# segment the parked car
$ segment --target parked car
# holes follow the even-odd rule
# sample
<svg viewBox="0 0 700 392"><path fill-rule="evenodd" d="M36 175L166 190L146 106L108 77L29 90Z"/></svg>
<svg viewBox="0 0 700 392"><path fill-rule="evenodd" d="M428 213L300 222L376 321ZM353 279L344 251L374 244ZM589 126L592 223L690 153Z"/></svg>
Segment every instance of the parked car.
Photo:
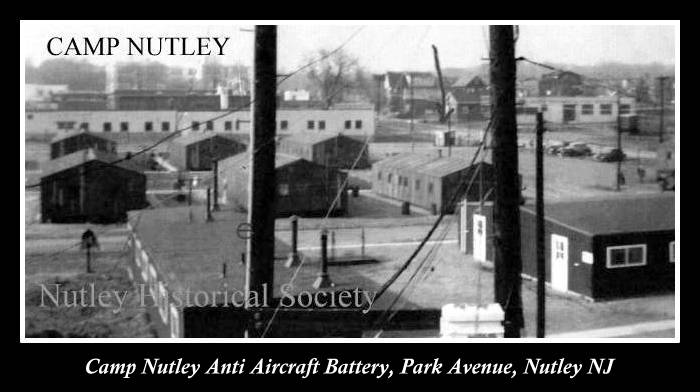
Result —
<svg viewBox="0 0 700 392"><path fill-rule="evenodd" d="M662 192L668 190L675 190L675 169L660 169L657 173L657 181L659 185Z"/></svg>
<svg viewBox="0 0 700 392"><path fill-rule="evenodd" d="M593 158L597 160L603 162L613 162L624 161L626 158L626 154L622 150L615 148L611 148L609 149L603 150L597 153Z"/></svg>
<svg viewBox="0 0 700 392"><path fill-rule="evenodd" d="M549 154L556 155L560 152L562 148L566 147L569 143L568 142L552 141L546 144L546 146L545 151Z"/></svg>
<svg viewBox="0 0 700 392"><path fill-rule="evenodd" d="M591 149L586 143L578 142L576 143L572 143L560 149L559 154L563 157L569 157L588 156L592 153Z"/></svg>

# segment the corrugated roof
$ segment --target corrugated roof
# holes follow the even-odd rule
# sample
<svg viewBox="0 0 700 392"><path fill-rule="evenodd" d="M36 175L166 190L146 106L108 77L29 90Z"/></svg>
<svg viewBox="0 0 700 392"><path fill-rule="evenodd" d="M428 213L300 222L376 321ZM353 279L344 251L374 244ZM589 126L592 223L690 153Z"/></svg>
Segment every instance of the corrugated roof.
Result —
<svg viewBox="0 0 700 392"><path fill-rule="evenodd" d="M47 165L42 174L42 178L46 177L91 161L98 161L109 164L120 159L120 155L90 148L65 155L50 161L50 165ZM139 164L127 160L117 164L117 166L130 170L140 172L137 168Z"/></svg>
<svg viewBox="0 0 700 392"><path fill-rule="evenodd" d="M205 140L216 137L220 137L231 140L235 141L242 144L246 144L244 141L231 134L226 134L210 132L188 132L180 135L172 140L173 143L184 145L188 145Z"/></svg>
<svg viewBox="0 0 700 392"><path fill-rule="evenodd" d="M282 141L288 141L300 144L312 145L320 143L331 139L338 138L345 138L358 141L358 140L348 137L339 132L303 132L301 133L297 133L283 138Z"/></svg>
<svg viewBox="0 0 700 392"><path fill-rule="evenodd" d="M409 169L428 163L438 158L433 155L420 154L416 153L402 153L387 158L374 164L378 167L389 169Z"/></svg>
<svg viewBox="0 0 700 392"><path fill-rule="evenodd" d="M436 177L443 177L470 167L471 162L467 160L453 157L442 157L416 168L416 172L422 173Z"/></svg>
<svg viewBox="0 0 700 392"><path fill-rule="evenodd" d="M250 160L250 152L243 152L230 157L220 160L220 165L225 166L233 166L248 167ZM279 168L294 162L303 160L305 159L291 155L280 153L276 153L275 168Z"/></svg>
<svg viewBox="0 0 700 392"><path fill-rule="evenodd" d="M440 157L436 155L431 155L415 153L403 153L387 158L377 163L378 167L403 170L412 171L437 177L442 177L467 168L470 166L471 160L454 157Z"/></svg>
<svg viewBox="0 0 700 392"><path fill-rule="evenodd" d="M546 205L545 214L547 218L585 231L593 235L650 231L673 230L675 226L675 206L674 193L669 194L657 194L626 196L613 198L599 199L592 199L572 202L552 203ZM523 207L534 214L534 206Z"/></svg>
<svg viewBox="0 0 700 392"><path fill-rule="evenodd" d="M60 133L52 138L51 143L53 143L80 135L85 134L95 138L102 139L109 142L114 142L111 139L101 134L96 133L87 131L71 131L73 132Z"/></svg>

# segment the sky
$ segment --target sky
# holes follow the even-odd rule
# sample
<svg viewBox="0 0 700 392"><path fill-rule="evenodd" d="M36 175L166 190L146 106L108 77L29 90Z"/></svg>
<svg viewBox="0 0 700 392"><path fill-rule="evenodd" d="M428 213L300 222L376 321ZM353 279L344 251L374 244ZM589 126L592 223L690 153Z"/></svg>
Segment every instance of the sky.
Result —
<svg viewBox="0 0 700 392"><path fill-rule="evenodd" d="M278 68L285 70L294 69L302 65L320 49L334 49L345 42L345 50L358 58L361 65L373 72L392 70L434 70L431 44L438 47L442 67L467 67L483 64L487 53L488 27L478 24L484 22L345 22L324 22L310 21L279 25L278 34ZM250 22L205 21L21 21L21 50L26 58L36 64L47 59L65 57L84 59L97 64L133 60L142 61L155 60L171 65L199 67L205 56L129 56L125 54L127 37L186 37L193 42L196 37L229 37L224 56L213 56L223 63L240 63L248 65L252 64L253 38ZM516 47L517 54L537 61L562 64L591 65L603 62L676 64L676 26L640 24L604 25L599 22L572 22L566 24L545 23L519 25L519 36ZM51 56L46 48L50 37L62 37L66 43L73 36L82 45L83 38L116 37L120 39L120 50L114 56Z"/></svg>

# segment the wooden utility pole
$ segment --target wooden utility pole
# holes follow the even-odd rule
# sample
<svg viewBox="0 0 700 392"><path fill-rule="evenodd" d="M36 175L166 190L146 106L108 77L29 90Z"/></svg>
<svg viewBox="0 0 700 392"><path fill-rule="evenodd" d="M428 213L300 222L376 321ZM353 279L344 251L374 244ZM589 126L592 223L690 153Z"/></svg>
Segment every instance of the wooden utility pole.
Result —
<svg viewBox="0 0 700 392"><path fill-rule="evenodd" d="M620 157L617 161L616 170L616 191L621 191L622 173L621 169L622 161L622 136L621 117L620 112L621 102L621 98L620 91L618 91L617 94L617 149Z"/></svg>
<svg viewBox="0 0 700 392"><path fill-rule="evenodd" d="M543 142L544 124L542 111L537 113L536 139L536 246L537 268L537 329L536 334L537 338L544 338L545 334L545 286L546 276L545 253L544 207L544 161Z"/></svg>
<svg viewBox="0 0 700 392"><path fill-rule="evenodd" d="M440 113L440 122L444 123L447 118L446 101L446 94L444 86L440 64L439 59L438 50L436 46L432 45L437 76L438 77L439 87L441 92Z"/></svg>
<svg viewBox="0 0 700 392"><path fill-rule="evenodd" d="M660 76L662 77L658 77L659 83L659 90L660 112L659 137L659 144L663 143L664 139L664 104L665 106L664 88L665 80L669 78L665 76Z"/></svg>
<svg viewBox="0 0 700 392"><path fill-rule="evenodd" d="M505 313L504 328L504 337L519 338L524 324L521 294L521 272L522 268L520 234L520 189L518 171L518 158L515 95L516 67L513 26L490 26L490 78L492 85L492 119L493 141L492 156L496 177L494 211L494 241L495 299L503 308Z"/></svg>
<svg viewBox="0 0 700 392"><path fill-rule="evenodd" d="M219 211L220 209L219 205L218 180L218 159L214 159L213 162L213 193L214 197L213 204L213 210L215 211Z"/></svg>
<svg viewBox="0 0 700 392"><path fill-rule="evenodd" d="M411 151L414 152L414 92L413 79L413 75L409 73L410 84L409 89L410 87L410 131L411 147Z"/></svg>
<svg viewBox="0 0 700 392"><path fill-rule="evenodd" d="M276 185L275 170L276 81L277 67L276 59L277 31L276 26L255 26L254 66L254 82L252 112L251 144L249 148L251 158L249 182L248 219L251 229L250 237L247 242L246 278L245 282L246 298L256 297L269 303L272 301L274 265L274 241ZM263 298L264 293L268 296Z"/></svg>

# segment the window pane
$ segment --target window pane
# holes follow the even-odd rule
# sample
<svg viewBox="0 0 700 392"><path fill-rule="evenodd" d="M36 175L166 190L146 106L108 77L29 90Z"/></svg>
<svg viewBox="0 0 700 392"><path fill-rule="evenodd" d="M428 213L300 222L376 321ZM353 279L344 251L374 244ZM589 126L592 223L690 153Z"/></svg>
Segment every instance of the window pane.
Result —
<svg viewBox="0 0 700 392"><path fill-rule="evenodd" d="M625 249L613 249L610 253L610 265L615 266L625 265L625 261L626 251Z"/></svg>
<svg viewBox="0 0 700 392"><path fill-rule="evenodd" d="M636 265L643 264L644 262L643 248L641 247L636 247L632 248L628 248L628 264L632 265Z"/></svg>

